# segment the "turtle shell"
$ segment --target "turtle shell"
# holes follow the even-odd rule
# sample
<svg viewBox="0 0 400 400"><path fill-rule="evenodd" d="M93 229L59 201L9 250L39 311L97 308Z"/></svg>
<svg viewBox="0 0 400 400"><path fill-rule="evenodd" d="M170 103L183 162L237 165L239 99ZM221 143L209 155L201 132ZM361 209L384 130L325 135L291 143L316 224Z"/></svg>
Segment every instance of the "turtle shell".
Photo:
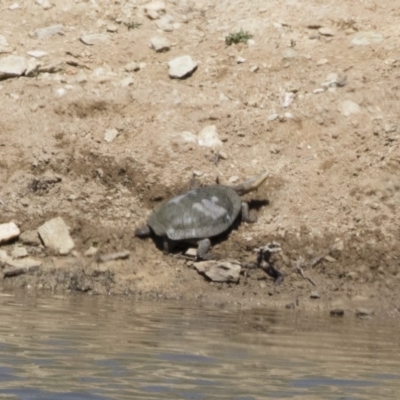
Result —
<svg viewBox="0 0 400 400"><path fill-rule="evenodd" d="M240 197L231 187L219 185L194 189L179 196L173 198L163 204L151 214L146 224L153 230L156 235L165 236L172 240L179 241L207 238L219 235L225 231L233 224L241 209L241 201Z"/></svg>

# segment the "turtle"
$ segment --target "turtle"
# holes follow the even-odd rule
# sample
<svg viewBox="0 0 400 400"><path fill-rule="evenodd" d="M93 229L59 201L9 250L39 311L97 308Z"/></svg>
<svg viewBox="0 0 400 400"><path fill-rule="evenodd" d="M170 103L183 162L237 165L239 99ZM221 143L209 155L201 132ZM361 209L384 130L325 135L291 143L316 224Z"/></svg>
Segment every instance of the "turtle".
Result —
<svg viewBox="0 0 400 400"><path fill-rule="evenodd" d="M235 186L215 185L200 187L190 190L163 203L151 213L145 225L135 230L135 236L141 238L152 236L161 237L165 252L171 252L178 243L197 244L196 259L200 261L211 257L207 254L211 247L210 238L218 236L229 230L240 215L242 221L254 222L258 219L250 216L248 203L242 201L240 196L248 193L258 188L268 177L269 172L265 171Z"/></svg>

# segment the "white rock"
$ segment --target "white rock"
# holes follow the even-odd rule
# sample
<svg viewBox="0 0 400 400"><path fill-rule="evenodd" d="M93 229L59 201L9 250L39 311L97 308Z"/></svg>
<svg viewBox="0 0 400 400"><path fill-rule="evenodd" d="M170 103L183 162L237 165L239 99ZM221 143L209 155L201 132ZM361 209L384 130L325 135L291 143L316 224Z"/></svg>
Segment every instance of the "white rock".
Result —
<svg viewBox="0 0 400 400"><path fill-rule="evenodd" d="M239 64L243 63L247 60L244 58L239 56L238 58L237 56L236 62Z"/></svg>
<svg viewBox="0 0 400 400"><path fill-rule="evenodd" d="M230 182L228 183L234 183L238 181L239 181L239 177L237 176L231 176L228 181Z"/></svg>
<svg viewBox="0 0 400 400"><path fill-rule="evenodd" d="M232 282L237 283L240 278L241 267L239 263L234 261L230 262L224 261L204 261L195 263L194 266L198 272L205 275L211 280L215 282Z"/></svg>
<svg viewBox="0 0 400 400"><path fill-rule="evenodd" d="M319 34L324 36L328 36L330 37L334 36L336 32L333 28L326 27L322 27L318 29Z"/></svg>
<svg viewBox="0 0 400 400"><path fill-rule="evenodd" d="M20 231L17 225L13 222L9 222L9 223L0 224L0 243L6 242L10 240L19 236L20 232Z"/></svg>
<svg viewBox="0 0 400 400"><path fill-rule="evenodd" d="M33 33L36 38L41 39L46 39L54 35L58 34L62 35L63 33L63 25L59 24L57 24L42 28L36 29Z"/></svg>
<svg viewBox="0 0 400 400"><path fill-rule="evenodd" d="M281 104L283 108L286 108L290 106L293 101L295 97L295 93L291 92L284 92L281 96Z"/></svg>
<svg viewBox="0 0 400 400"><path fill-rule="evenodd" d="M188 248L186 252L185 253L186 256L192 257L196 257L197 255L197 249L193 248Z"/></svg>
<svg viewBox="0 0 400 400"><path fill-rule="evenodd" d="M216 126L214 125L210 125L205 127L204 127L198 135L198 143L200 146L207 147L218 148L222 147L222 142L219 138L219 137Z"/></svg>
<svg viewBox="0 0 400 400"><path fill-rule="evenodd" d="M30 259L32 258L26 258L17 260L13 260L10 256L6 261L6 262L9 267L20 268L25 268L29 270L29 269L41 266L42 262L38 260ZM13 275L9 274L7 275L9 276L13 276L14 274ZM5 276L6 274L6 269L4 272ZM24 271L27 272L29 271Z"/></svg>
<svg viewBox="0 0 400 400"><path fill-rule="evenodd" d="M30 58L27 63L27 68L24 74L26 76L30 77L37 76L39 68L41 65L41 64L38 60L34 58Z"/></svg>
<svg viewBox="0 0 400 400"><path fill-rule="evenodd" d="M182 79L187 77L191 75L197 68L197 62L193 61L191 57L186 55L187 56L182 56L174 59L168 62L169 70L169 77L174 78Z"/></svg>
<svg viewBox="0 0 400 400"><path fill-rule="evenodd" d="M6 39L3 35L0 35L0 54L3 53L8 53L12 52L12 48L9 45Z"/></svg>
<svg viewBox="0 0 400 400"><path fill-rule="evenodd" d="M267 117L268 121L273 121L277 119L278 117L279 119L279 114L275 113L273 114L272 114Z"/></svg>
<svg viewBox="0 0 400 400"><path fill-rule="evenodd" d="M19 76L23 75L27 68L27 59L23 57L15 55L11 55L0 59L0 79L2 79Z"/></svg>
<svg viewBox="0 0 400 400"><path fill-rule="evenodd" d="M126 72L135 72L141 70L140 65L135 62L131 62L131 63L126 64L124 68Z"/></svg>
<svg viewBox="0 0 400 400"><path fill-rule="evenodd" d="M61 97L62 97L66 94L67 90L64 88L58 88L57 90L56 88L55 94L56 92L56 96Z"/></svg>
<svg viewBox="0 0 400 400"><path fill-rule="evenodd" d="M114 24L108 24L107 27L107 32L114 33L118 32L118 26Z"/></svg>
<svg viewBox="0 0 400 400"><path fill-rule="evenodd" d="M166 5L164 1L153 1L149 3L147 3L144 7L144 8L146 12L152 10L150 11L155 11L159 13L161 13L165 12L166 8Z"/></svg>
<svg viewBox="0 0 400 400"><path fill-rule="evenodd" d="M121 87L126 87L131 86L134 82L134 80L132 76L129 76L127 77L123 79L122 79L120 83Z"/></svg>
<svg viewBox="0 0 400 400"><path fill-rule="evenodd" d="M362 46L373 44L378 44L382 42L384 38L382 34L372 31L367 31L363 32L359 32L355 34L351 42L353 45Z"/></svg>
<svg viewBox="0 0 400 400"><path fill-rule="evenodd" d="M91 257L95 255L98 251L98 248L92 246L83 254L87 257Z"/></svg>
<svg viewBox="0 0 400 400"><path fill-rule="evenodd" d="M0 250L0 261L6 261L9 257L6 251L2 250Z"/></svg>
<svg viewBox="0 0 400 400"><path fill-rule="evenodd" d="M319 59L316 64L317 66L321 66L326 64L329 63L329 60L325 58L321 59Z"/></svg>
<svg viewBox="0 0 400 400"><path fill-rule="evenodd" d="M248 40L247 40L246 44L249 46L254 46L256 43L254 39L250 39Z"/></svg>
<svg viewBox="0 0 400 400"><path fill-rule="evenodd" d="M19 8L19 4L18 3L14 3L10 5L9 8L11 10L15 10Z"/></svg>
<svg viewBox="0 0 400 400"><path fill-rule="evenodd" d="M104 136L104 140L110 143L111 142L116 138L119 134L118 130L114 128L110 129L107 129Z"/></svg>
<svg viewBox="0 0 400 400"><path fill-rule="evenodd" d="M287 48L289 49L285 49L282 54L282 58L285 60L290 60L295 58L298 56L298 52L295 49L291 48Z"/></svg>
<svg viewBox="0 0 400 400"><path fill-rule="evenodd" d="M339 106L339 110L342 114L343 115L347 117L348 116L359 113L361 110L360 111L360 106L356 103L350 100L346 100L342 102L341 102Z"/></svg>
<svg viewBox="0 0 400 400"><path fill-rule="evenodd" d="M293 119L294 117L292 113L288 112L287 111L284 115L286 119Z"/></svg>
<svg viewBox="0 0 400 400"><path fill-rule="evenodd" d="M52 5L49 0L35 0L35 3L41 6L42 6L42 8L46 10L51 8L52 6Z"/></svg>
<svg viewBox="0 0 400 400"><path fill-rule="evenodd" d="M167 38L159 36L151 38L150 43L151 47L157 52L165 52L169 50L170 50L170 46L171 46L169 41Z"/></svg>
<svg viewBox="0 0 400 400"><path fill-rule="evenodd" d="M61 217L58 217L48 221L44 224L38 228L38 232L45 246L55 251L61 255L65 255L69 253L74 247L74 243L71 237L70 237L68 228L64 221Z"/></svg>
<svg viewBox="0 0 400 400"><path fill-rule="evenodd" d="M86 34L88 35L83 35L80 37L80 41L85 44L88 45L94 45L99 43L106 42L110 39L110 36L106 34Z"/></svg>
<svg viewBox="0 0 400 400"><path fill-rule="evenodd" d="M39 50L31 50L33 51L28 51L27 54L32 57L37 58L41 58L47 56L48 56L48 52Z"/></svg>
<svg viewBox="0 0 400 400"><path fill-rule="evenodd" d="M147 17L151 19L151 20L155 20L160 18L160 14L157 11L153 10L147 10L146 13Z"/></svg>
<svg viewBox="0 0 400 400"><path fill-rule="evenodd" d="M87 82L87 77L85 73L82 71L84 70L80 70L76 76L76 82L79 83L83 83Z"/></svg>
<svg viewBox="0 0 400 400"><path fill-rule="evenodd" d="M323 87L342 87L346 85L347 83L347 76L341 73L331 73L327 75L326 82L325 82L320 85Z"/></svg>
<svg viewBox="0 0 400 400"><path fill-rule="evenodd" d="M156 21L156 24L158 28L164 31L169 32L174 30L174 20L172 16L170 15L165 15L160 18L160 19Z"/></svg>
<svg viewBox="0 0 400 400"><path fill-rule="evenodd" d="M219 155L221 159L227 160L228 158L228 157L227 153L223 151L219 151Z"/></svg>
<svg viewBox="0 0 400 400"><path fill-rule="evenodd" d="M11 256L15 259L26 257L28 256L28 253L25 247L15 246L17 247L14 247L11 253Z"/></svg>

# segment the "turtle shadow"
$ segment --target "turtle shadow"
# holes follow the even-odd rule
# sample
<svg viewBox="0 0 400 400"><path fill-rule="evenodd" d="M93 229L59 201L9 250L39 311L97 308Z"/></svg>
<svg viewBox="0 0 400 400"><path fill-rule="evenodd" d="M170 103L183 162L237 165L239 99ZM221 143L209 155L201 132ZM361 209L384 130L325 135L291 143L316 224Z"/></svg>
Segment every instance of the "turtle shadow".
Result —
<svg viewBox="0 0 400 400"><path fill-rule="evenodd" d="M247 202L249 204L249 208L250 210L254 210L254 209L258 211L261 208L270 205L270 201L268 199L264 199L262 200L251 200Z"/></svg>

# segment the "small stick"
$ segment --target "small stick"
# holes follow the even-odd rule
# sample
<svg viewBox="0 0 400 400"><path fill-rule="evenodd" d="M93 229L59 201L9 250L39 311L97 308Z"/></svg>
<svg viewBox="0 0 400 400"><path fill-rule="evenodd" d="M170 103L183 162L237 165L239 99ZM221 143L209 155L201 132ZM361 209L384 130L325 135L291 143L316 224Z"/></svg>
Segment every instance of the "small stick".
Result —
<svg viewBox="0 0 400 400"><path fill-rule="evenodd" d="M130 254L130 252L128 251L124 251L120 252L111 253L104 255L100 255L98 258L98 262L103 263L101 262L106 262L119 259L125 259L129 258Z"/></svg>
<svg viewBox="0 0 400 400"><path fill-rule="evenodd" d="M313 286L317 286L317 284L310 278L306 276L305 275L303 270L300 265L301 265L302 261L302 257L300 257L296 262L294 265L294 267L299 274L304 278L302 279L308 280Z"/></svg>

